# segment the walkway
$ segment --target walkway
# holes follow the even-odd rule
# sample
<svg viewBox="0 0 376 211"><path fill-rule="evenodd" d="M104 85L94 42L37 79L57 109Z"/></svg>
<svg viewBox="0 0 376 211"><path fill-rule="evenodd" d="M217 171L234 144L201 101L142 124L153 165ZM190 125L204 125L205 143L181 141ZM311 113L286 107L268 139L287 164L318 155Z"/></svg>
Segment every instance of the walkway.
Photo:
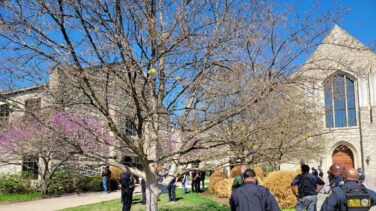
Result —
<svg viewBox="0 0 376 211"><path fill-rule="evenodd" d="M26 202L15 203L4 205L0 205L0 211L23 211L27 210L38 211L52 211L57 210L84 205L102 202L102 201L106 201L116 199L120 200L120 195L121 195L120 191L116 191L108 194L103 192L93 193L88 193L71 195L52 198L45 199ZM136 187L135 194L139 194L141 189Z"/></svg>

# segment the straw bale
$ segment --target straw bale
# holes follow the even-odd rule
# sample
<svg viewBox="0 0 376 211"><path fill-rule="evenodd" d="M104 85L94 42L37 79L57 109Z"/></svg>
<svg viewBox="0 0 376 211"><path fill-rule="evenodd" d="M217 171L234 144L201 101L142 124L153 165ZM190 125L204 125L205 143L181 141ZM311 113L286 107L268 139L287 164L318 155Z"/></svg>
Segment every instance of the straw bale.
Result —
<svg viewBox="0 0 376 211"><path fill-rule="evenodd" d="M268 174L268 175L263 181L261 185L262 185L267 188L272 192L276 199L281 209L282 208L291 208L295 206L297 201L295 196L292 191L291 188L290 184L297 174L296 172L292 171L276 171Z"/></svg>

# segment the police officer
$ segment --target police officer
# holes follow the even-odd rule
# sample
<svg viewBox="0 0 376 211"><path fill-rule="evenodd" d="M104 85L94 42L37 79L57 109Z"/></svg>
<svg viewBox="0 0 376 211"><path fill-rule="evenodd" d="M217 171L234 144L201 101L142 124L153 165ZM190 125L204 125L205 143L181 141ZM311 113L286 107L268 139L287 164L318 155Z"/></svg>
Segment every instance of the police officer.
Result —
<svg viewBox="0 0 376 211"><path fill-rule="evenodd" d="M312 211L316 211L317 197L317 193L319 193L323 187L325 183L322 179L315 175L309 173L310 168L307 164L303 164L302 163L301 168L302 173L295 177L291 184L291 188L293 192L298 199L296 206L296 211L305 211L303 210ZM298 186L298 193L296 190L296 186Z"/></svg>
<svg viewBox="0 0 376 211"><path fill-rule="evenodd" d="M362 184L359 183L359 174L357 170L353 168L350 168L345 170L345 181L343 187L337 187L333 188L331 195L326 198L321 208L321 211L365 211L370 209L370 207L375 205L376 201L376 193L370 190L365 188Z"/></svg>
<svg viewBox="0 0 376 211"><path fill-rule="evenodd" d="M338 164L333 164L330 168L328 174L329 180L329 184L331 188L332 189L341 185L343 185L344 178L343 174L344 172L344 168L342 165Z"/></svg>
<svg viewBox="0 0 376 211"><path fill-rule="evenodd" d="M256 180L257 180L255 172L251 169L244 170L243 177L244 183L241 187L237 188L232 192L230 200L231 211L266 211L264 210L273 211L278 211L280 210L276 201L274 197L269 190L261 186L256 185Z"/></svg>
<svg viewBox="0 0 376 211"><path fill-rule="evenodd" d="M134 190L135 185L134 180L131 174L130 173L125 171L120 175L120 177L119 181L121 185L121 200L123 205L122 210L123 211L130 211L132 203L133 192Z"/></svg>
<svg viewBox="0 0 376 211"><path fill-rule="evenodd" d="M191 184L191 192L196 192L196 186L197 188L196 181L197 173L196 171L192 171L191 174L192 181Z"/></svg>

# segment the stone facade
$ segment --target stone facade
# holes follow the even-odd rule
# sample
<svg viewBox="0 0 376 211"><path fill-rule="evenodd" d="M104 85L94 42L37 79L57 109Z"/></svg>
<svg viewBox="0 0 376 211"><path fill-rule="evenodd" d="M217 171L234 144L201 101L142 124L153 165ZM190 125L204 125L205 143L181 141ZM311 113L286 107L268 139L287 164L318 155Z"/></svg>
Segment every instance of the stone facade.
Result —
<svg viewBox="0 0 376 211"><path fill-rule="evenodd" d="M16 121L22 119L25 114L26 109L25 108L26 101L31 100L40 99L40 108L42 109L51 107L55 101L59 101L60 99L69 100L74 103L80 105L81 101L86 100L79 97L83 94L78 92L76 89L72 88L73 86L59 77L59 73L55 69L51 71L49 83L33 87L29 87L5 92L0 92L0 105L9 104L10 113L6 121L2 122L0 120L0 126L9 122ZM78 156L73 158L62 166L77 172L79 172L83 175L90 176L100 175L101 171L101 163L86 158L81 156ZM18 156L10 155L10 153L0 151L1 160L5 160L8 162L14 161L18 165L12 165L0 163L0 175L5 174L14 174L22 171L22 166L20 164L23 158ZM138 160L135 154L130 152L128 149L121 152L117 152L111 150L107 153L124 163L131 166L135 166L139 164ZM78 108L72 107L69 109L84 109L86 108L78 105ZM122 124L124 123L121 118L116 124ZM42 166L40 159L39 160L39 166Z"/></svg>
<svg viewBox="0 0 376 211"><path fill-rule="evenodd" d="M356 168L364 168L368 178L376 178L376 54L341 28L337 24L325 38L319 47L315 51L306 63L294 77L304 80L305 87L309 87L309 89L305 90L308 101L317 105L318 110L322 110L322 129L326 142L320 151L320 154L316 160L308 162L313 166L317 166L321 164L325 172L333 162L333 153L340 146L344 146L352 151L353 157L353 166ZM354 82L356 121L356 126L334 127L328 127L326 123L325 108L325 85L328 79L337 75L343 75ZM294 164L283 164L280 168L298 168L297 162Z"/></svg>

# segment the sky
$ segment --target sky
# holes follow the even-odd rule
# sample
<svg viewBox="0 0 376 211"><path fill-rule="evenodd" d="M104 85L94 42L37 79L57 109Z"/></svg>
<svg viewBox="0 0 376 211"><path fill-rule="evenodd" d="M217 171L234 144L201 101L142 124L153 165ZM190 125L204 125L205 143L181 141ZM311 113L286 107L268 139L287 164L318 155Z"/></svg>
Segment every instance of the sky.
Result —
<svg viewBox="0 0 376 211"><path fill-rule="evenodd" d="M309 0L295 0L294 3L301 11L305 10L312 6L313 2L318 2L319 5L318 12L322 12L331 9L337 9L341 7L345 12L342 18L337 24L346 31L353 36L369 47L375 49L376 45L376 0L321 0L317 1Z"/></svg>

